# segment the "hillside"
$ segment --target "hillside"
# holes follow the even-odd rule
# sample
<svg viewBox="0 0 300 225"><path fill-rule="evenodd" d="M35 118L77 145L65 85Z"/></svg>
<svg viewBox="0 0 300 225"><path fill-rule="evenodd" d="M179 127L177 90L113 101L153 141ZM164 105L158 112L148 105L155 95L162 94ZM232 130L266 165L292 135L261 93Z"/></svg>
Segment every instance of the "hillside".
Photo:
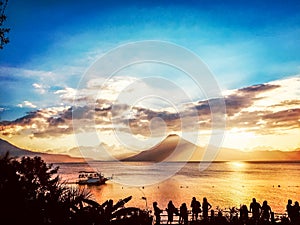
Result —
<svg viewBox="0 0 300 225"><path fill-rule="evenodd" d="M9 151L10 156L17 157L29 156L31 157L35 156L39 156L47 162L49 163L66 162L83 162L84 160L85 159L79 158L71 157L67 155L57 154L40 153L31 151L29 150L19 148L6 141L2 139L0 139L0 155L2 155L6 154L7 151Z"/></svg>

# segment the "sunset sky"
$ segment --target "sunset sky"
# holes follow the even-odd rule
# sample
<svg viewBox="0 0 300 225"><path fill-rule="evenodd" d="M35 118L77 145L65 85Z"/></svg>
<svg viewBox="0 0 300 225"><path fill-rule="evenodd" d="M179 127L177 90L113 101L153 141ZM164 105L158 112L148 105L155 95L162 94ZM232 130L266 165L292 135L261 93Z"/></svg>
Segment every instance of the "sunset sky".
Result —
<svg viewBox="0 0 300 225"><path fill-rule="evenodd" d="M233 148L247 151L260 150L277 150L290 151L300 148L300 1L210 1L74 1L63 0L57 1L25 1L17 0L8 2L6 27L12 28L9 34L10 43L0 50L0 133L0 137L20 147L37 151L63 153L80 156L76 139L85 140L80 142L83 150L90 151L101 144L114 155L122 155L127 153L124 145L115 135L116 126L124 137L133 135L137 141L136 148L147 149L164 138L169 133L180 133L180 120L176 111L169 102L152 101L134 104L130 115L120 115L121 111L133 106L123 103L116 106L117 117L113 118L111 111L120 94L130 87L142 97L144 88L149 88L149 83L140 79L153 76L162 78L175 84L190 97L188 101L178 96L178 90L157 82L151 83L150 89L163 96L167 94L178 97L180 112L189 113L193 106L199 115L191 114L188 121L195 121L199 138L196 144L203 146L207 145L211 132L209 103L202 91L193 86L193 81L174 68L148 63L131 66L120 71L104 85L101 77L89 81L83 86L79 86L81 79L90 66L111 49L134 41L155 40L169 42L187 49L195 54L206 64L218 83L226 105L226 128L222 147ZM95 127L86 127L74 135L73 118L77 124L88 124L92 120ZM95 105L80 105L72 119L72 107L79 102L79 96ZM99 138L92 138L96 130ZM101 88L101 98L96 96ZM192 133L196 131L187 129Z"/></svg>

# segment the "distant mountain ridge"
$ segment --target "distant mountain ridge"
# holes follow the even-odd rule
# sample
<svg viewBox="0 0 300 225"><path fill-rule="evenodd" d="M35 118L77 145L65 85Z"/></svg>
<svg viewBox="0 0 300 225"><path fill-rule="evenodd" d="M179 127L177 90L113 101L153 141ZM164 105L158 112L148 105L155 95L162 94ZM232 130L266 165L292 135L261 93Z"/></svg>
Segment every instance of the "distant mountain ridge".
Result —
<svg viewBox="0 0 300 225"><path fill-rule="evenodd" d="M121 159L121 161L135 161L156 162L169 161L174 162L179 161L188 162L202 161L204 155L207 150L203 147L200 147L184 139L177 135L169 135L162 141L153 147L130 157ZM293 151L288 151L286 152L278 150L274 150L266 151L267 150L246 152L234 149L226 148L221 148L213 161L287 161L300 161L300 149L298 148ZM85 159L78 157L72 157L68 155L54 154L35 152L17 147L2 139L0 139L0 155L4 155L9 150L10 155L14 157L31 156L29 157L39 156L47 162L55 163L64 162L85 162Z"/></svg>
<svg viewBox="0 0 300 225"><path fill-rule="evenodd" d="M68 155L57 154L53 154L36 152L20 148L2 139L0 139L0 155L3 155L7 153L5 152L9 152L10 156L15 157L19 157L28 156L32 157L37 156L41 157L44 160L49 163L66 162L81 162L86 161L82 158L72 157Z"/></svg>
<svg viewBox="0 0 300 225"><path fill-rule="evenodd" d="M155 146L149 149L127 158L125 158L121 161L148 161L152 162L171 161L202 161L204 155L207 150L203 147L198 146L184 139L177 135L169 135L162 141ZM300 161L300 153L299 149L292 151L286 152L277 150L267 151L256 151L246 152L234 149L226 148L220 148L216 156L211 160L216 161Z"/></svg>

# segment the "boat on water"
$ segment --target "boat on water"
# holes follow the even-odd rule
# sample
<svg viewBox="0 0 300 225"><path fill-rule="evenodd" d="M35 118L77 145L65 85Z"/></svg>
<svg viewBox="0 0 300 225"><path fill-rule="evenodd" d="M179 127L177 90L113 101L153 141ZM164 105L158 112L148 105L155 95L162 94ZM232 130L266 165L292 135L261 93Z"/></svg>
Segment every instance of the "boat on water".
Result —
<svg viewBox="0 0 300 225"><path fill-rule="evenodd" d="M89 171L79 171L78 179L76 183L80 185L100 185L105 184L105 182L113 178L111 177L105 177L101 172Z"/></svg>

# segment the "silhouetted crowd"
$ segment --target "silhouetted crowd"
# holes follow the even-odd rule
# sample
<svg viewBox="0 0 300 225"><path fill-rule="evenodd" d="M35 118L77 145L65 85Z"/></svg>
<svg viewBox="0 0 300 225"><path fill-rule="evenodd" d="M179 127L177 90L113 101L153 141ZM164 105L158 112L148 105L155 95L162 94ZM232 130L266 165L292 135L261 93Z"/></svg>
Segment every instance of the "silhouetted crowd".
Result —
<svg viewBox="0 0 300 225"><path fill-rule="evenodd" d="M174 215L178 217L178 221L176 223L183 224L201 224L224 225L228 224L245 225L254 225L277 224L283 224L300 225L300 210L299 203L296 201L293 206L292 200L288 200L288 203L286 207L287 216L283 215L279 218L275 218L274 213L266 200L262 205L253 198L250 204L249 209L246 205L242 205L239 209L232 207L229 212L225 217L220 209L216 215L211 205L205 196L203 199L202 205L195 197L192 197L189 211L186 203L182 203L179 209L175 207L172 201L169 202L165 210L167 213L167 224L171 224L175 223ZM157 202L153 202L153 207L155 219L155 224L157 225L161 224L161 216L164 210L160 209ZM190 222L189 219L189 215L191 215ZM253 215L250 218L249 214ZM210 209L210 215L208 214Z"/></svg>

